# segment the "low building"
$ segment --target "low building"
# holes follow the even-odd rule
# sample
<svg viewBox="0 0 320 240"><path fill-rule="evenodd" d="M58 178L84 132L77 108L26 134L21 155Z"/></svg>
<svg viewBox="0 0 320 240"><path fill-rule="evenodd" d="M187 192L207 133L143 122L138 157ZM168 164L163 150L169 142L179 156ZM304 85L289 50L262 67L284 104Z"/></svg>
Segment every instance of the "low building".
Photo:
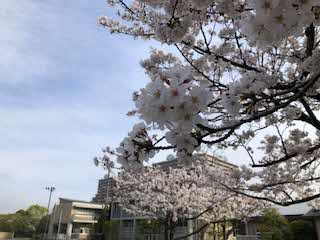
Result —
<svg viewBox="0 0 320 240"><path fill-rule="evenodd" d="M289 223L295 221L302 221L309 222L313 227L313 231L311 234L313 239L320 239L320 211L315 209L311 207L306 203L301 203L297 204L284 207L282 206L272 206L278 210L280 215L284 216L288 221ZM238 222L236 228L236 232L238 239L243 240L258 240L262 238L260 237L261 231L261 226L264 222L263 216L259 215L250 218L246 223L242 222ZM309 238L305 238L305 236L300 237L294 236L296 240L297 239L311 239ZM300 234L308 234L305 231Z"/></svg>
<svg viewBox="0 0 320 240"><path fill-rule="evenodd" d="M86 201L76 200L72 199L60 198L59 203L55 205L50 216L50 220L48 238L51 239L87 239L94 226L98 221L99 216L101 215L104 208L103 204L94 203Z"/></svg>

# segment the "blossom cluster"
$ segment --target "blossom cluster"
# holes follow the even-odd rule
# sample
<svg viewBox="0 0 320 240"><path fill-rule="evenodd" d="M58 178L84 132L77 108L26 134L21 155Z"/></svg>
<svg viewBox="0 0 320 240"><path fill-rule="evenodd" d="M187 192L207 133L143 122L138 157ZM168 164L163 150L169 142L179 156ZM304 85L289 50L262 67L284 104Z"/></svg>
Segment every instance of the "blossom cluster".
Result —
<svg viewBox="0 0 320 240"><path fill-rule="evenodd" d="M156 123L160 129L165 129L163 127L172 128L172 123L174 123L174 128L184 132L191 132L194 123L201 123L201 117L199 116L199 112L203 111L207 108L207 104L209 99L209 94L207 90L193 84L194 80L192 73L188 67L176 66L168 71L163 72L161 77L147 84L145 88L141 89L134 99L138 115L149 124L152 123Z"/></svg>
<svg viewBox="0 0 320 240"><path fill-rule="evenodd" d="M155 150L152 149L152 139L148 136L146 124L142 123L138 123L133 127L132 131L128 133L128 136L124 138L119 147L114 150L116 151L110 150L109 153L117 156L118 163L125 167L130 168L141 168L143 163L147 159L152 158L155 154ZM146 146L150 146L150 149L147 149Z"/></svg>
<svg viewBox="0 0 320 240"><path fill-rule="evenodd" d="M136 108L135 112L148 124L157 124L158 128L163 130L165 128L169 130L166 135L167 142L176 147L178 153L183 155L192 153L198 144L197 140L189 134L197 123L198 124L205 122L199 113L206 110L210 94L208 90L197 85L194 80L192 73L189 68L181 66L176 66L168 71L162 71L161 78L156 79L147 84L145 88L141 89L139 93L136 93L134 101L135 101Z"/></svg>
<svg viewBox="0 0 320 240"><path fill-rule="evenodd" d="M319 24L319 16L316 6L319 5L319 1L315 0L299 1L301 0L290 0L286 1L276 0L250 0L247 5L256 11L246 13L242 21L239 23L244 34L250 38L253 43L257 43L261 46L269 46L273 44L277 45L289 36L297 36L301 35L305 26L312 23Z"/></svg>
<svg viewBox="0 0 320 240"><path fill-rule="evenodd" d="M164 169L156 166L146 168L139 172L127 171L120 174L116 179L117 191L115 200L127 211L138 216L145 216L163 219L167 216L170 216L175 223L179 219L197 218L206 221L218 221L224 219L243 219L251 216L268 205L261 202L235 194L223 187L236 179L231 179L231 170L224 169L207 161L198 159L198 161L194 161L192 165L184 165L177 168Z"/></svg>

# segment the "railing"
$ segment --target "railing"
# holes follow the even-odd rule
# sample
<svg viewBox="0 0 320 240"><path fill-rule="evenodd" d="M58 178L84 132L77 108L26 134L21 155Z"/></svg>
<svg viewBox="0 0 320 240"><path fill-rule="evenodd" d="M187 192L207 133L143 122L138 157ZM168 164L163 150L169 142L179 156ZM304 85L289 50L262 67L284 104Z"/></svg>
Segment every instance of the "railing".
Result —
<svg viewBox="0 0 320 240"><path fill-rule="evenodd" d="M95 220L96 216L92 215L85 215L79 214L75 214L71 217L73 217L73 219L80 220Z"/></svg>
<svg viewBox="0 0 320 240"><path fill-rule="evenodd" d="M65 240L66 238L66 234L57 234L56 233L55 238L52 239L59 240Z"/></svg>
<svg viewBox="0 0 320 240"><path fill-rule="evenodd" d="M121 229L119 236L119 239L122 240L134 240L134 236L135 234L133 230L133 228L123 228L125 229Z"/></svg>
<svg viewBox="0 0 320 240"><path fill-rule="evenodd" d="M259 240L262 238L258 235L237 235L236 238L238 240Z"/></svg>
<svg viewBox="0 0 320 240"><path fill-rule="evenodd" d="M161 240L162 239L160 234L144 234L143 239L144 240Z"/></svg>

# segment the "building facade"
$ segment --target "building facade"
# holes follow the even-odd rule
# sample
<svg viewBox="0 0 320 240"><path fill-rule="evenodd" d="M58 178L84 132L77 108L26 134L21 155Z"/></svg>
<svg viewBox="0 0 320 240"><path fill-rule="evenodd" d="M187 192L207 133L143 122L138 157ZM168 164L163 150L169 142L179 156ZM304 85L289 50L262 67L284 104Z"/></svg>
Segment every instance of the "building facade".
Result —
<svg viewBox="0 0 320 240"><path fill-rule="evenodd" d="M107 202L107 194L108 196L108 202L111 202L114 195L114 191L115 183L114 179L111 177L107 178L107 176L103 177L105 178L99 180L98 185L97 192L95 196L92 200L92 202L94 202L104 204Z"/></svg>
<svg viewBox="0 0 320 240"><path fill-rule="evenodd" d="M92 231L94 226L98 221L99 216L101 215L104 208L103 204L94 203L85 201L76 200L72 199L60 198L59 203L55 205L50 216L49 230L48 235L48 239L88 239Z"/></svg>
<svg viewBox="0 0 320 240"><path fill-rule="evenodd" d="M202 159L211 162L216 166L219 167L224 170L233 170L238 168L238 166L228 162L224 160L222 160L216 157L206 154L198 154L194 156L198 158L198 159ZM167 161L164 161L156 163L153 165L159 166L163 169L166 169L170 167L173 168L178 168L186 165L182 162L180 162L176 159L172 159L168 158Z"/></svg>

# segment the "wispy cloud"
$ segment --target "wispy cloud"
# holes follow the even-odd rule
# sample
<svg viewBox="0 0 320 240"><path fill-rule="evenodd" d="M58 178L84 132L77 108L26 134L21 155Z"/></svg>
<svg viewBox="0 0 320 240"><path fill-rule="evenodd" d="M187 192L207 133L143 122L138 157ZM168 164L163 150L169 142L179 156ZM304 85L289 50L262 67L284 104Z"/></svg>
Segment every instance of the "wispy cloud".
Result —
<svg viewBox="0 0 320 240"><path fill-rule="evenodd" d="M34 25L38 22L42 22L42 24L49 22L54 25L57 21L56 15L52 14L46 14L42 9L43 3L32 1L27 1L9 0L2 2L0 13L0 28L1 30L0 41L2 52L0 59L0 71L3 76L0 81L9 81L13 83L32 79L36 79L46 73L50 61L47 56L44 55L39 47L39 39L37 39L37 32L39 32L39 28L34 28Z"/></svg>
<svg viewBox="0 0 320 240"><path fill-rule="evenodd" d="M0 12L0 28L2 32L0 39L2 50L0 58L0 135L0 156L1 160L0 177L0 212L13 211L33 203L46 204L47 196L44 187L51 184L57 187L54 200L58 197L69 197L89 199L93 196L97 186L97 180L104 175L103 171L94 167L91 160L105 145L116 145L126 134L134 121L126 117L126 112L132 108L131 97L132 91L141 87L146 80L142 69L139 68L139 60L147 54L149 47L143 42L136 42L120 36L111 36L96 24L97 17L108 12L105 1L97 0L92 1L80 0L50 0L46 1L36 0L4 0Z"/></svg>

